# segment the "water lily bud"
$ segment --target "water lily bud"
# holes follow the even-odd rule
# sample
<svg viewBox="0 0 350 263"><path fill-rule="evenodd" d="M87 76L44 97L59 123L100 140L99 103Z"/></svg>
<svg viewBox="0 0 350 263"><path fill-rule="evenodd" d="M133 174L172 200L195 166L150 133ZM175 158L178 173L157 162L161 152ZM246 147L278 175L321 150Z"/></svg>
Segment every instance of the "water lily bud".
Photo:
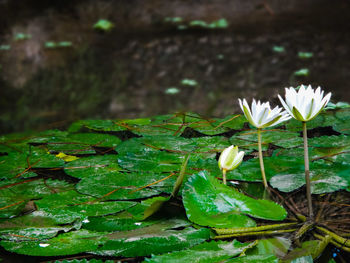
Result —
<svg viewBox="0 0 350 263"><path fill-rule="evenodd" d="M279 94L278 96L283 106L291 116L292 116L297 120L305 122L309 121L315 118L322 110L326 106L330 99L332 93L328 93L324 98L323 96L324 92L319 86L315 91L310 84L307 88L302 84L300 88L297 92L293 87L286 88L285 101Z"/></svg>
<svg viewBox="0 0 350 263"><path fill-rule="evenodd" d="M239 166L243 159L244 153L244 151L238 151L238 146L231 145L231 146L227 148L221 153L218 163L220 169L223 170L229 171L234 169Z"/></svg>

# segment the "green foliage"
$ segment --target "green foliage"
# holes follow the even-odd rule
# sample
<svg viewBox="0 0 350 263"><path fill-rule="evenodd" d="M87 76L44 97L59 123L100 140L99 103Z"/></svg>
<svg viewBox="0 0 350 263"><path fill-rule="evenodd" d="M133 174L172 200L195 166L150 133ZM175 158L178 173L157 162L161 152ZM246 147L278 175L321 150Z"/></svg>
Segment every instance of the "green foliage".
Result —
<svg viewBox="0 0 350 263"><path fill-rule="evenodd" d="M245 251L252 244L246 243L246 244L238 242L239 241L235 240L231 242L227 242L219 241L218 242L212 241L210 243L206 243L200 244L189 249L183 250L161 255L155 256L149 259L146 258L145 262L157 263L166 262L172 263L181 262L211 263L214 262L221 262L232 257L237 255Z"/></svg>
<svg viewBox="0 0 350 263"><path fill-rule="evenodd" d="M43 241L24 241L19 243L11 241L1 241L0 243L5 249L15 253L36 256L57 256L78 254L83 252L88 251L96 250L101 243L106 240L105 235L98 232L94 232L86 230L78 230L71 232L62 234L54 238Z"/></svg>
<svg viewBox="0 0 350 263"><path fill-rule="evenodd" d="M32 36L33 35L24 33L18 32L20 33L16 33L14 36L14 40L17 41L23 40L27 40L32 38Z"/></svg>
<svg viewBox="0 0 350 263"><path fill-rule="evenodd" d="M177 94L181 91L177 88L175 87L171 87L167 89L166 89L165 93L171 95Z"/></svg>
<svg viewBox="0 0 350 263"><path fill-rule="evenodd" d="M166 17L163 22L169 23L178 26L176 27L180 30L188 29L190 27L196 28L213 29L220 29L227 28L229 25L228 21L224 18L219 19L211 22L211 23L201 20L193 20L186 23L181 17Z"/></svg>
<svg viewBox="0 0 350 263"><path fill-rule="evenodd" d="M298 57L302 59L306 59L311 58L313 57L313 53L311 52L298 52Z"/></svg>
<svg viewBox="0 0 350 263"><path fill-rule="evenodd" d="M6 51L11 49L11 45L0 45L0 51Z"/></svg>
<svg viewBox="0 0 350 263"><path fill-rule="evenodd" d="M183 79L181 82L182 85L189 86L197 86L198 84L196 80L190 79Z"/></svg>
<svg viewBox="0 0 350 263"><path fill-rule="evenodd" d="M45 48L52 49L58 48L62 48L71 47L73 45L72 42L68 41L64 41L56 42L52 41L48 41L46 42L45 43Z"/></svg>
<svg viewBox="0 0 350 263"><path fill-rule="evenodd" d="M294 72L293 74L296 76L308 76L309 74L309 69L305 68L301 68L303 69L300 69Z"/></svg>
<svg viewBox="0 0 350 263"><path fill-rule="evenodd" d="M104 19L101 19L95 23L93 27L93 28L98 30L107 32L112 30L114 26L114 24L108 20Z"/></svg>
<svg viewBox="0 0 350 263"><path fill-rule="evenodd" d="M83 120L73 123L67 131L49 130L37 133L28 132L0 136L0 245L10 252L36 256L60 256L88 253L98 256L129 257L146 256L145 262L171 262L175 261L212 262L277 262L277 258L285 257L296 262L307 259L313 245L319 246L319 242L304 243L302 248L286 256L291 244L290 239L278 237L260 240L249 244L236 241L208 241L213 237L208 227L227 228L250 227L273 221L283 221L287 215L286 209L275 203L262 198L260 166L257 156L257 135L255 129L248 129L244 115L231 115L224 118L204 118L196 113L180 113L135 119L97 120ZM350 110L344 106L324 112L317 118L308 123L309 139L311 181L313 194L319 194L350 190L350 147L349 132ZM303 141L300 135L301 123L290 120L284 125L271 130L263 130L262 137L266 175L271 186L283 192L295 191L304 185ZM240 149L245 151L246 160L236 169L227 173L228 186L222 184L219 179L222 175L216 159L222 151L232 144L238 145ZM180 173L184 180L176 197L171 195Z"/></svg>
<svg viewBox="0 0 350 263"><path fill-rule="evenodd" d="M285 48L282 46L273 46L272 50L277 53L284 53L285 52Z"/></svg>
<svg viewBox="0 0 350 263"><path fill-rule="evenodd" d="M237 190L222 184L206 172L204 171L191 176L185 185L183 192L183 200L187 215L190 220L200 225L222 228L244 227L255 226L255 222L246 215L257 218L272 220L283 220L287 214L285 210L280 206L268 200L256 200L241 193Z"/></svg>

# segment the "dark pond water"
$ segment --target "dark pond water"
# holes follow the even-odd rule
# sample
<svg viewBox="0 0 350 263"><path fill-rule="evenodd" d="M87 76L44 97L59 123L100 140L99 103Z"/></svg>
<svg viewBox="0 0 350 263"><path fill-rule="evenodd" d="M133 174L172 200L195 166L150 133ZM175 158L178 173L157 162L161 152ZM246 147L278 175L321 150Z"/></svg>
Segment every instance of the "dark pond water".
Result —
<svg viewBox="0 0 350 263"><path fill-rule="evenodd" d="M165 25L159 17L152 27L141 28L118 24L109 32L98 32L91 27L103 11L113 20L107 5L78 6L66 3L41 9L34 6L16 16L15 5L10 9L16 20L6 19L9 28L1 27L0 74L0 133L33 129L65 127L75 120L83 118L131 118L161 114L177 111L193 111L204 115L221 117L239 111L237 99L244 97L249 99L253 97L278 103L276 99L278 93L284 93L284 87L305 84L319 85L327 91L332 91L334 101L350 101L348 86L350 75L350 37L348 4L334 5L334 10L325 17L325 10L307 15L293 14L276 16L272 19L252 19L245 24L242 18L239 24L223 29L210 30L199 28L180 30L173 26ZM51 41L71 41L70 47L50 48L47 43ZM18 41L18 33L27 33L28 37ZM5 45L11 46L7 51Z"/></svg>

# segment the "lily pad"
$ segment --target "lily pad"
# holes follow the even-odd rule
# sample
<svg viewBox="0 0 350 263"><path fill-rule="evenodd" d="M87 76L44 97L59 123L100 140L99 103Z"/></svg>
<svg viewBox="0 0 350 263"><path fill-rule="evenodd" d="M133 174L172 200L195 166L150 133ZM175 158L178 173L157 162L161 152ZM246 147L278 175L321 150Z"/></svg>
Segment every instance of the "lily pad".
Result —
<svg viewBox="0 0 350 263"><path fill-rule="evenodd" d="M51 239L46 240L34 241L15 242L11 241L1 241L0 244L7 250L15 253L28 255L35 256L58 256L79 254L79 253L96 250L99 245L103 243L104 237L100 232L93 232L86 230L78 230L67 233L65 233Z"/></svg>
<svg viewBox="0 0 350 263"><path fill-rule="evenodd" d="M130 207L135 205L135 202L125 201L104 202L90 196L80 194L73 190L64 192L61 193L53 194L35 202L38 210L42 210L48 213L53 214L68 214L71 212L81 214L81 218L89 216L98 216L117 213Z"/></svg>
<svg viewBox="0 0 350 263"><path fill-rule="evenodd" d="M304 169L304 160L302 156L292 157L280 156L272 157L264 157L264 163L267 181L273 176L278 174L285 173L293 171L300 171ZM255 182L261 182L262 180L260 166L258 157L244 162L236 169L227 173L227 178L231 180L237 180Z"/></svg>
<svg viewBox="0 0 350 263"><path fill-rule="evenodd" d="M109 256L124 256L129 257L140 256L144 256L152 254L159 254L182 249L188 248L203 242L209 238L209 229L204 228L198 229L188 227L182 230L175 230L182 225L181 221L173 220L165 220L165 221L142 228L128 231L123 231L114 233L107 235L108 241L101 247L97 250L93 252L95 254Z"/></svg>
<svg viewBox="0 0 350 263"><path fill-rule="evenodd" d="M1 170L0 178L3 179L17 178L18 177L24 178L36 176L32 169L39 168L46 168L61 167L64 163L64 161L49 153L42 149L36 147L32 147L28 146L23 152L12 152L4 156L0 156L0 172Z"/></svg>
<svg viewBox="0 0 350 263"><path fill-rule="evenodd" d="M221 262L224 260L228 259L241 253L252 245L249 243L241 243L235 240L231 242L217 241L219 242L212 241L208 243L203 243L195 246L189 249L183 250L161 255L156 256L152 256L152 258L146 258L145 262L159 263L162 262L172 263L183 262L204 263Z"/></svg>
<svg viewBox="0 0 350 263"><path fill-rule="evenodd" d="M116 155L107 155L97 156L93 156L83 157L68 163L64 164L64 171L69 175L78 178L95 177L107 173L118 172L116 171L122 170L118 164L118 159Z"/></svg>
<svg viewBox="0 0 350 263"><path fill-rule="evenodd" d="M314 194L320 194L324 193L333 192L341 189L345 189L349 186L350 178L348 174L350 171L350 165L337 165L332 167L322 164L312 164L310 170L311 192ZM286 192L290 192L295 190L305 185L305 175L303 171L287 174L280 174L275 176L270 179L270 184L281 191Z"/></svg>
<svg viewBox="0 0 350 263"><path fill-rule="evenodd" d="M255 222L246 215L248 215L252 217L271 220L282 220L286 217L287 213L284 208L268 200L257 200L247 196L239 192L235 189L222 184L218 180L213 177L206 171L202 171L197 174L192 175L185 184L183 192L183 201L186 211L187 217L192 221L200 225L222 228L243 227L255 226Z"/></svg>
<svg viewBox="0 0 350 263"><path fill-rule="evenodd" d="M265 254L261 255L250 255L238 257L226 261L226 263L278 263L279 261L279 259L274 255L268 254Z"/></svg>
<svg viewBox="0 0 350 263"><path fill-rule="evenodd" d="M77 190L81 193L90 195L105 200L115 200L117 199L122 200L142 198L148 197L160 194L161 193L158 191L155 183L152 188L146 186L150 184L154 183L166 177L167 175L162 174L139 172L128 173L114 172L109 173L104 173L97 176L83 178L76 186ZM162 181L159 186L162 187L166 184Z"/></svg>

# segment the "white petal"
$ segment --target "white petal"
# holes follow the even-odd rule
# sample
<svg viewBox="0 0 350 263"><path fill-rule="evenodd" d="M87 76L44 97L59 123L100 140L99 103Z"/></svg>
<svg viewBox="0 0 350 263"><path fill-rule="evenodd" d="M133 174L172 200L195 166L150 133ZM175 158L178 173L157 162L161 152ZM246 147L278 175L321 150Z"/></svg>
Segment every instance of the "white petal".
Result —
<svg viewBox="0 0 350 263"><path fill-rule="evenodd" d="M290 108L289 107L286 103L279 94L278 97L281 103L287 112L292 116L293 116L293 115Z"/></svg>

